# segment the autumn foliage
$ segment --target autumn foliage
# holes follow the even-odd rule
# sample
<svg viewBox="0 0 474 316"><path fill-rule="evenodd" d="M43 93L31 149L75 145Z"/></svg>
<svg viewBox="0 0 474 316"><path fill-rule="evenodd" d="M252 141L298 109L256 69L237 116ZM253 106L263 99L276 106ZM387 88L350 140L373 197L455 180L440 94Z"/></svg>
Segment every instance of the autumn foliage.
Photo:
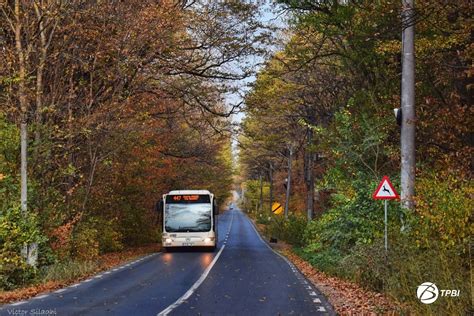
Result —
<svg viewBox="0 0 474 316"><path fill-rule="evenodd" d="M400 107L401 39L402 30L400 1L281 1L281 5L291 12L291 32L282 48L267 60L246 98L247 116L242 125L243 132L240 140L242 169L245 175L243 186L246 195L243 203L272 236L282 239L297 238L292 243L299 248L299 254L317 268L330 274L356 282L367 288L381 292L406 305L406 311L418 314L469 314L471 292L469 278L473 230L472 203L472 128L473 124L472 89L472 37L469 1L416 1L416 13L413 20L416 30L416 204L413 211L405 212L395 201L389 204L389 250L386 255L383 246L383 203L372 200L371 195L383 175L388 175L398 189L400 170L400 131L393 114L393 109ZM415 287L428 280L446 288L457 288L466 294L456 300L443 299L431 305L421 304L416 298ZM290 217L285 219L271 217L269 206L273 201L285 202L290 168L291 172Z"/></svg>
<svg viewBox="0 0 474 316"><path fill-rule="evenodd" d="M105 252L161 241L154 206L161 195L172 189L210 189L222 202L228 197L232 176L230 135L231 127L229 116L238 105L225 104L225 95L235 92L235 81L246 78L253 72L246 56L258 54L262 47L257 44L264 36L254 5L236 2L232 4L178 1L99 1L0 1L0 207L0 289L13 288L41 277L40 271L69 260L94 260ZM27 124L28 198L28 214L19 215L20 183L20 122ZM27 266L19 252L23 246L35 242L39 244L38 270ZM22 220L16 228L7 223Z"/></svg>

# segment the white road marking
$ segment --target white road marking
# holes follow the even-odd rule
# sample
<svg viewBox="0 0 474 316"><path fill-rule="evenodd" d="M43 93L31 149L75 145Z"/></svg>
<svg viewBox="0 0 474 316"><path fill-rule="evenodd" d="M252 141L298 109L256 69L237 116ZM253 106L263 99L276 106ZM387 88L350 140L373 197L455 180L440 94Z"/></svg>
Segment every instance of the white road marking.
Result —
<svg viewBox="0 0 474 316"><path fill-rule="evenodd" d="M225 245L222 246L222 247L208 267L205 270L201 276L186 293L177 300L175 302L159 313L156 315L160 316L164 316L167 315L176 308L180 305L191 296L204 281L215 264L216 263L225 247Z"/></svg>
<svg viewBox="0 0 474 316"><path fill-rule="evenodd" d="M273 249L269 244L265 242L258 232L255 226L251 221L250 223L261 242L265 245L274 253L280 257L289 265L291 269L297 277L299 279L308 284L304 277L301 276L301 275L293 264L284 256ZM313 298L313 303L321 303L321 300L318 298ZM317 296L317 295L315 291L308 291L309 295L312 296ZM325 312L326 308L322 306L318 306L318 311L322 311ZM311 290L311 287L307 288Z"/></svg>
<svg viewBox="0 0 474 316"><path fill-rule="evenodd" d="M219 258L221 254L225 248L225 244L224 244L213 260L204 271L200 277L184 295L179 298L172 304L165 309L156 315L158 316L166 316L180 305L192 295L199 287L204 281ZM231 230L234 217L234 214L232 213L231 221L229 231Z"/></svg>
<svg viewBox="0 0 474 316"><path fill-rule="evenodd" d="M156 252L158 253L153 253L139 259L133 262L121 267L117 267L111 270L107 271L78 283L71 285L66 288L60 289L57 290L52 292L53 293L58 294L62 293L67 290L67 288L75 288L81 285L82 284L87 283L93 281L93 279L98 279L103 277L103 275L106 275L119 270L125 267L129 266L134 263L138 263L138 262L153 256L162 252ZM27 300L23 300L25 301L21 301L14 303L8 305L10 306L16 306L24 304L28 302ZM49 296L49 294L44 294L31 298L31 300L36 299L41 299L45 298Z"/></svg>

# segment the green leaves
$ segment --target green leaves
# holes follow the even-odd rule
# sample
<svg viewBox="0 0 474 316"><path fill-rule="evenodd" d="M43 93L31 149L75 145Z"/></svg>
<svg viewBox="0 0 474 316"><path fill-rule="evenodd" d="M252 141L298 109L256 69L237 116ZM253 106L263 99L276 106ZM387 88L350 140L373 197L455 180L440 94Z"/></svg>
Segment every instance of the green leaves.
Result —
<svg viewBox="0 0 474 316"><path fill-rule="evenodd" d="M33 242L41 243L47 239L40 233L37 217L32 214L25 215L21 211L19 205L5 209L1 210L0 215L0 289L6 290L26 283L30 281L29 277L34 277L34 269L27 265L20 251L23 247Z"/></svg>

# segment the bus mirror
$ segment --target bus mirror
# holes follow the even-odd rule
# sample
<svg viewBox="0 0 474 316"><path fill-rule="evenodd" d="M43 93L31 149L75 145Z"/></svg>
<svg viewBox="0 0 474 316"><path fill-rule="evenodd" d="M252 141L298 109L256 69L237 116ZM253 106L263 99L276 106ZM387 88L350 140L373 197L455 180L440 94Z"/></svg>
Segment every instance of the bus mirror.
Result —
<svg viewBox="0 0 474 316"><path fill-rule="evenodd" d="M214 215L218 215L218 207L216 203L214 203L213 206L213 213Z"/></svg>
<svg viewBox="0 0 474 316"><path fill-rule="evenodd" d="M156 203L155 207L155 211L159 213L159 214L163 213L163 202L161 199L160 201Z"/></svg>

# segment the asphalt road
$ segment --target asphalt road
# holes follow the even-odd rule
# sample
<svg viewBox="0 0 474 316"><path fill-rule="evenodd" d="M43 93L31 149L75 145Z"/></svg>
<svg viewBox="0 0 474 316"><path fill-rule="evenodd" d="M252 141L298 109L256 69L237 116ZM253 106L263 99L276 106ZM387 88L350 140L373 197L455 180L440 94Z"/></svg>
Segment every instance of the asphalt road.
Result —
<svg viewBox="0 0 474 316"><path fill-rule="evenodd" d="M331 315L335 314L323 295L308 282L291 263L274 252L259 236L250 221L240 210L235 209L226 212L219 217L219 247L214 253L195 250L153 254L100 274L67 288L33 298L27 301L1 306L0 315L154 315Z"/></svg>

